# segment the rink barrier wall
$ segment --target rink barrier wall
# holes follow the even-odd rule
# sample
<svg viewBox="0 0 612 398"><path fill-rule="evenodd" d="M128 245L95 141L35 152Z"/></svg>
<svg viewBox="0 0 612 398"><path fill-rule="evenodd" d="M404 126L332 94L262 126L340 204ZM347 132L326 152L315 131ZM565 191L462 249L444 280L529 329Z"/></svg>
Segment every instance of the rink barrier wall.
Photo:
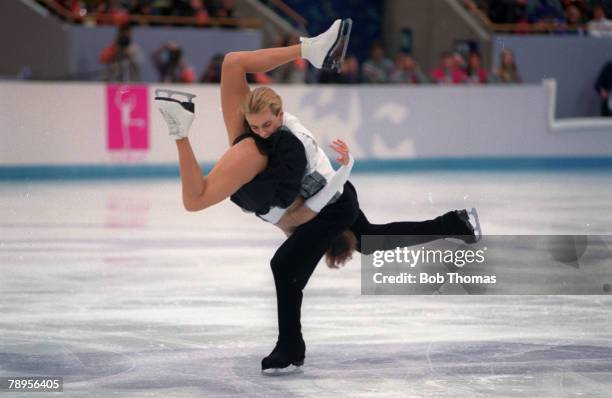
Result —
<svg viewBox="0 0 612 398"><path fill-rule="evenodd" d="M386 173L439 172L548 172L594 172L601 171L608 172L612 170L612 157L589 157L575 158L561 157L539 158L532 157L528 158L462 158L430 159L402 159L384 160L366 159L356 162L351 174ZM116 179L179 178L179 170L177 165L158 164L160 165L118 166L84 165L72 166L51 166L47 165L29 166L0 166L0 181L25 181L66 180L99 180ZM213 167L213 163L204 163L201 168L203 173L208 173Z"/></svg>
<svg viewBox="0 0 612 398"><path fill-rule="evenodd" d="M383 171L475 169L538 169L545 168L608 167L608 157L612 157L612 118L555 119L556 84L552 79L537 85L501 86L383 86L376 85L336 86L278 85L274 87L283 98L284 108L298 117L313 133L324 150L333 158L329 145L336 137L346 141L357 161L356 171L379 170ZM149 176L169 176L178 161L174 141L168 137L165 122L155 107L153 98L156 85L107 85L99 83L0 82L0 167L4 176L44 176L57 175L110 176L123 174ZM196 118L191 129L190 140L199 162L210 166L227 150L228 142L221 113L218 85L163 85L196 94Z"/></svg>

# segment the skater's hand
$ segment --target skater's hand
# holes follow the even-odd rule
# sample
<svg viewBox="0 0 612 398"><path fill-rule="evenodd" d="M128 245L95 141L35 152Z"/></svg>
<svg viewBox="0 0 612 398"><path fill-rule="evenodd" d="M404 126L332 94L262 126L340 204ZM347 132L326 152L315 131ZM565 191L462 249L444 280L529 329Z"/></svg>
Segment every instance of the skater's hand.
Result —
<svg viewBox="0 0 612 398"><path fill-rule="evenodd" d="M337 139L332 142L333 143L329 146L340 155L336 160L339 163L345 166L349 163L350 155L348 146L342 140L338 139Z"/></svg>
<svg viewBox="0 0 612 398"><path fill-rule="evenodd" d="M600 92L600 96L605 100L608 99L609 94L607 90L602 89Z"/></svg>

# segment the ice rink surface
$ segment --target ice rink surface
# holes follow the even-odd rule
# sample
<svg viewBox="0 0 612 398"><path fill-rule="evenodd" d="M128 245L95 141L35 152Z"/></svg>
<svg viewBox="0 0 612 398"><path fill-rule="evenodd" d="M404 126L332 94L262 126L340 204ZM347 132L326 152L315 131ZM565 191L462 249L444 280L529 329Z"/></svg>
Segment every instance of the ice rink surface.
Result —
<svg viewBox="0 0 612 398"><path fill-rule="evenodd" d="M276 339L276 303L269 261L284 236L273 227L242 211L228 201L204 212L190 214L182 209L178 180L118 180L91 182L64 182L0 183L0 376L64 376L64 393L57 396L120 397L300 396L507 397L612 397L612 297L608 295L573 296L361 296L359 254L342 270L331 270L321 263L306 288L303 311L303 330L307 345L306 362L300 373L276 377L260 375L260 359L272 350ZM543 172L360 174L353 177L362 207L372 222L429 219L455 208L478 207L485 234L612 234L612 172L589 172Z"/></svg>

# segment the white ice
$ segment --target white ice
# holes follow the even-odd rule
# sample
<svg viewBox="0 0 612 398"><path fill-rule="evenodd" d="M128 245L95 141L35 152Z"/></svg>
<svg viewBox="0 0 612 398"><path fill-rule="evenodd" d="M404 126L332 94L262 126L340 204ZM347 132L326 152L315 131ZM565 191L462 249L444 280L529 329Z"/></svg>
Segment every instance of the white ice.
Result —
<svg viewBox="0 0 612 398"><path fill-rule="evenodd" d="M307 345L306 362L300 373L278 378L260 375L260 360L273 348L276 337L276 304L269 260L284 237L273 227L241 211L228 201L201 213L188 213L182 209L178 180L0 183L0 376L64 376L64 396L110 397L295 396L513 397L612 397L612 299L609 295L579 296L361 296L359 255L342 270L331 270L321 263L306 288L303 312L303 330ZM477 206L486 234L608 234L612 232L612 176L609 172L525 173L422 173L356 175L353 179L362 207L372 222L430 219L450 209Z"/></svg>

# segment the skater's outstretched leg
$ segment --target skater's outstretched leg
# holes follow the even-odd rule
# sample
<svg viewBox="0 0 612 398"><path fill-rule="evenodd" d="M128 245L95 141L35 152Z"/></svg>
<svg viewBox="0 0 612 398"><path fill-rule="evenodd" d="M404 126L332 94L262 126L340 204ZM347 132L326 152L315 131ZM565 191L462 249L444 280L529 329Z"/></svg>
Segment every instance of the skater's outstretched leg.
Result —
<svg viewBox="0 0 612 398"><path fill-rule="evenodd" d="M474 243L478 239L474 227L469 220L469 216L466 210L456 210L448 212L431 220L394 222L385 224L371 224L361 209L357 218L350 229L355 235L357 239L357 250L364 254L370 254L374 250L391 250L397 247L411 246L429 242L434 240L446 238L455 238L460 239L467 243ZM372 235L370 248L361 248L361 237L365 235Z"/></svg>

